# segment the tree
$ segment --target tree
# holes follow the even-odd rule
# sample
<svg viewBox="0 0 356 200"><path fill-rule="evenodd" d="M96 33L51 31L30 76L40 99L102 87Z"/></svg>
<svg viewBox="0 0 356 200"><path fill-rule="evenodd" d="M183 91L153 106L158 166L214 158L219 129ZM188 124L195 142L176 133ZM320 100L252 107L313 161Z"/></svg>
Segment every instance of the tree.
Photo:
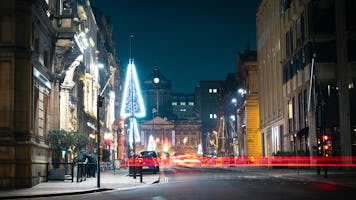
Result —
<svg viewBox="0 0 356 200"><path fill-rule="evenodd" d="M74 154L77 155L80 151L81 150L86 148L89 143L89 138L87 134L86 133L78 132L75 132L71 133L72 142L71 146Z"/></svg>
<svg viewBox="0 0 356 200"><path fill-rule="evenodd" d="M61 162L62 150L67 150L70 146L72 142L67 131L61 130L51 130L53 131L49 131L48 138L49 143L51 147L52 151L53 158L51 159L55 162Z"/></svg>
<svg viewBox="0 0 356 200"><path fill-rule="evenodd" d="M53 131L49 131L48 140L52 150L53 159L51 159L55 162L59 162L61 161L62 151L66 151L70 148L71 148L74 155L77 156L80 150L85 148L88 144L89 142L89 138L87 134L86 133L76 132L68 132L64 130L51 130Z"/></svg>

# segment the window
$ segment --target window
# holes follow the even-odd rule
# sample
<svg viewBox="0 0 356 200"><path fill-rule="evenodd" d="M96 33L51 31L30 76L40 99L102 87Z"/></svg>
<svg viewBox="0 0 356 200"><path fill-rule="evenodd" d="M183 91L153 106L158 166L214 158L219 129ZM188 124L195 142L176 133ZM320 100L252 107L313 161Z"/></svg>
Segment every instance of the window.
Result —
<svg viewBox="0 0 356 200"><path fill-rule="evenodd" d="M303 42L305 37L304 32L304 15L302 12L302 14L296 21L296 42L297 46L303 45L302 44Z"/></svg>
<svg viewBox="0 0 356 200"><path fill-rule="evenodd" d="M332 0L318 0L320 1L316 1L316 3L310 3L311 8L309 12L310 12L310 27L311 33L334 33L336 29L335 26L335 22L334 1Z"/></svg>
<svg viewBox="0 0 356 200"><path fill-rule="evenodd" d="M303 103L304 107L304 127L307 127L307 122L308 118L307 107L309 106L307 106L308 104L307 91L308 90L304 89L303 93L304 105Z"/></svg>
<svg viewBox="0 0 356 200"><path fill-rule="evenodd" d="M299 129L305 128L302 126L304 125L303 120L303 104L302 93L300 93L302 92L298 93L298 118Z"/></svg>
<svg viewBox="0 0 356 200"><path fill-rule="evenodd" d="M186 112L186 109L182 108L181 110L180 108L180 112Z"/></svg>
<svg viewBox="0 0 356 200"><path fill-rule="evenodd" d="M280 150L283 151L284 149L284 126L282 125L281 124L279 129L280 131Z"/></svg>
<svg viewBox="0 0 356 200"><path fill-rule="evenodd" d="M0 61L0 75L1 73L0 80L0 97L1 95L0 102L0 111L2 118L1 116L0 125L2 127L6 127L10 126L11 118L10 110L11 106L11 101L12 103L11 97L9 94L11 90L14 81L12 77L13 69L11 66L13 64L9 61L4 60L6 61Z"/></svg>
<svg viewBox="0 0 356 200"><path fill-rule="evenodd" d="M336 62L336 54L337 56L336 49L336 41L334 40L330 41L320 42L314 43L315 51L317 58L318 62Z"/></svg>
<svg viewBox="0 0 356 200"><path fill-rule="evenodd" d="M292 125L293 121L293 106L292 101L289 101L288 104L288 129L289 133L293 131L293 123Z"/></svg>
<svg viewBox="0 0 356 200"><path fill-rule="evenodd" d="M209 93L217 93L217 89L213 88L215 89L209 89Z"/></svg>
<svg viewBox="0 0 356 200"><path fill-rule="evenodd" d="M292 0L281 0L281 15L284 15L287 9L290 8L290 3L291 5Z"/></svg>
<svg viewBox="0 0 356 200"><path fill-rule="evenodd" d="M178 105L177 102L172 102L173 107L174 106L177 106Z"/></svg>
<svg viewBox="0 0 356 200"><path fill-rule="evenodd" d="M286 32L285 36L286 44L286 55L289 56L293 51L293 30L291 27L290 30Z"/></svg>
<svg viewBox="0 0 356 200"><path fill-rule="evenodd" d="M45 67L50 68L50 58L49 51L44 51L44 65Z"/></svg>
<svg viewBox="0 0 356 200"><path fill-rule="evenodd" d="M346 22L347 30L354 31L356 30L356 20L354 20L356 17L356 11L355 13L356 7L356 2L353 0L346 0Z"/></svg>
<svg viewBox="0 0 356 200"><path fill-rule="evenodd" d="M190 106L194 106L194 102L188 102L189 107Z"/></svg>
<svg viewBox="0 0 356 200"><path fill-rule="evenodd" d="M210 114L210 119L216 119L217 117L217 115L215 114Z"/></svg>
<svg viewBox="0 0 356 200"><path fill-rule="evenodd" d="M182 106L185 106L186 104L186 102L180 102L181 107Z"/></svg>
<svg viewBox="0 0 356 200"><path fill-rule="evenodd" d="M289 45L290 48L290 53L292 53L294 48L293 45L293 30L291 27L289 32L290 36L289 38L290 40L289 39L290 47Z"/></svg>
<svg viewBox="0 0 356 200"><path fill-rule="evenodd" d="M356 40L354 39L348 39L347 42L347 50L348 54L347 58L348 56L348 61L356 61Z"/></svg>

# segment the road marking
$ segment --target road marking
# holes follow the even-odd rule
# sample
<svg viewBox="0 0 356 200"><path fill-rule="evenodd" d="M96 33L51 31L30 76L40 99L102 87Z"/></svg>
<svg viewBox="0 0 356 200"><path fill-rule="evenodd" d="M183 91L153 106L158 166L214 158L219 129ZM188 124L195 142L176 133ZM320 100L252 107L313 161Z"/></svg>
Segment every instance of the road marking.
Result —
<svg viewBox="0 0 356 200"><path fill-rule="evenodd" d="M156 196L151 198L153 199L151 200L166 200L164 197L160 196Z"/></svg>
<svg viewBox="0 0 356 200"><path fill-rule="evenodd" d="M163 181L164 183L168 183L168 177L166 176L164 176L164 180Z"/></svg>

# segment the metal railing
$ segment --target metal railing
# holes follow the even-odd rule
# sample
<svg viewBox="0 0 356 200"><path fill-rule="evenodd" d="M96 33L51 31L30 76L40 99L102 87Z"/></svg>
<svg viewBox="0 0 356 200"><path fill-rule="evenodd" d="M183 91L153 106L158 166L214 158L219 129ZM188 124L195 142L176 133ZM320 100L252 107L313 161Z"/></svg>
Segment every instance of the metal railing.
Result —
<svg viewBox="0 0 356 200"><path fill-rule="evenodd" d="M95 177L96 171L96 164L94 163L83 163L85 162L71 163L60 162L58 163L47 163L46 166L46 170L47 172L46 177L46 181L53 180L59 180L57 181L63 180L61 181L69 180L74 183L74 177L76 177L76 181L79 182L86 181L86 178L93 177Z"/></svg>

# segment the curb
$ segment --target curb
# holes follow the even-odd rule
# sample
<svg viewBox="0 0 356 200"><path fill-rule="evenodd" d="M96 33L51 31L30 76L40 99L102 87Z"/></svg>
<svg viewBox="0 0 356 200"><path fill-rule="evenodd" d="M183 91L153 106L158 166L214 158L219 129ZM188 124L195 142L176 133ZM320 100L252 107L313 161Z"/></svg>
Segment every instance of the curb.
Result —
<svg viewBox="0 0 356 200"><path fill-rule="evenodd" d="M86 194L100 192L109 191L114 189L104 188L99 188L101 189L96 189L80 191L72 192L57 193L49 194L43 194L33 195L25 196L27 195L20 196L16 196L0 197L0 199L15 199L32 198L50 197L60 196L73 195L82 194Z"/></svg>

